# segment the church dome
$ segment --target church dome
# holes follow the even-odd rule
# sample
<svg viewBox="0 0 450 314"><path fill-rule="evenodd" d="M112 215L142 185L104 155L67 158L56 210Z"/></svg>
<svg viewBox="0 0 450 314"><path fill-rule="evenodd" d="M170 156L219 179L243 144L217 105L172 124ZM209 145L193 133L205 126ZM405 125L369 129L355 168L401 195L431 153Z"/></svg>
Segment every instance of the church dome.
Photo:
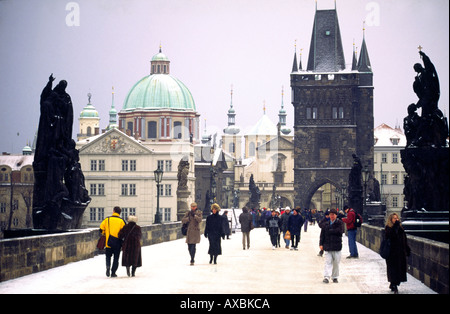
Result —
<svg viewBox="0 0 450 314"><path fill-rule="evenodd" d="M196 111L194 100L190 91L180 80L170 75L170 62L166 55L162 53L160 48L159 52L151 58L151 74L138 81L131 89L125 99L124 105L121 112L130 112L138 110L149 111L169 110L182 111Z"/></svg>
<svg viewBox="0 0 450 314"><path fill-rule="evenodd" d="M164 109L186 111L196 111L194 100L188 88L179 80L167 74L153 74L143 78L134 85L129 92L124 102L123 111L148 110L160 110Z"/></svg>
<svg viewBox="0 0 450 314"><path fill-rule="evenodd" d="M95 108L91 103L90 98L91 100L91 95L89 92L88 97L88 103L83 109L80 114L80 118L99 118L99 116L98 112Z"/></svg>

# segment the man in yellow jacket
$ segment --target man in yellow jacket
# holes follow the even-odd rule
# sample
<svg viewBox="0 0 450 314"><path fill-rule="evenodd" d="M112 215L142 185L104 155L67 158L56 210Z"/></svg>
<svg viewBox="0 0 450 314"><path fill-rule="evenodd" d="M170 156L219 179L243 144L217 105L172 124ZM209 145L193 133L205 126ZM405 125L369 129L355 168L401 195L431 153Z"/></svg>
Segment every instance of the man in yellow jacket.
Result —
<svg viewBox="0 0 450 314"><path fill-rule="evenodd" d="M101 231L106 237L106 276L117 277L116 272L118 268L119 263L119 259L121 248L121 241L117 238L120 231L125 225L124 220L120 216L121 208L117 206L113 208L113 215L107 218L101 223L100 227ZM113 263L111 268L111 258L113 255Z"/></svg>

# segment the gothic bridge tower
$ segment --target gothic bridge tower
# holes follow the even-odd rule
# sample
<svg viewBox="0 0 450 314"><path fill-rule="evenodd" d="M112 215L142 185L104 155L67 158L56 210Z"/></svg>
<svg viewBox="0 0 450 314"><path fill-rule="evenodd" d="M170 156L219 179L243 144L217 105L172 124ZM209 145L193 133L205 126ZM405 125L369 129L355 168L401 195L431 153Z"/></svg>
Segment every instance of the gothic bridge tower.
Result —
<svg viewBox="0 0 450 314"><path fill-rule="evenodd" d="M346 187L353 162L352 154L359 156L363 165L373 173L373 143L374 139L373 104L373 75L364 36L358 60L354 49L352 66L346 67L336 8L331 10L320 10L316 9L306 72L298 66L295 54L291 78L292 100L295 115L294 130L294 175L295 205L308 208L314 194L322 185L329 183L340 190Z"/></svg>

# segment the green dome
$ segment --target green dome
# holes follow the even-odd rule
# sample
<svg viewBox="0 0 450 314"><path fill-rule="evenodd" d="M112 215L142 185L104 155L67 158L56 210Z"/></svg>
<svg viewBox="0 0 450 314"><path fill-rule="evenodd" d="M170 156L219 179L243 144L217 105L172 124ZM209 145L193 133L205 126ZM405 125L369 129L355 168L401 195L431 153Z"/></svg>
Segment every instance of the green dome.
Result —
<svg viewBox="0 0 450 314"><path fill-rule="evenodd" d="M157 54L153 56L151 61L169 61L169 60L166 55L161 52L161 49L160 52Z"/></svg>
<svg viewBox="0 0 450 314"><path fill-rule="evenodd" d="M143 78L133 86L126 97L122 111L149 110L164 110L162 109L185 111L196 111L194 100L188 88L179 80L167 74L153 74Z"/></svg>
<svg viewBox="0 0 450 314"><path fill-rule="evenodd" d="M86 107L84 107L80 114L80 118L98 118L99 116L99 115L94 106L89 103Z"/></svg>

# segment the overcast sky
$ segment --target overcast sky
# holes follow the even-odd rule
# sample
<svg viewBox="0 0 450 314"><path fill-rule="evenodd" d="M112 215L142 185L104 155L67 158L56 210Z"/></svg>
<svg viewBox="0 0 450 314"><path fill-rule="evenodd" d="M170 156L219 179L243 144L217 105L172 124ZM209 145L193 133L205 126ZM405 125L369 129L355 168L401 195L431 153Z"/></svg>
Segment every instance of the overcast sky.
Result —
<svg viewBox="0 0 450 314"><path fill-rule="evenodd" d="M306 66L315 10L315 0L80 0L76 1L56 0L0 0L0 152L19 153L28 141L32 141L39 122L39 96L51 73L59 80L68 80L67 92L71 95L74 107L74 139L79 130L78 117L88 100L87 94L92 93L92 102L101 116L100 127L105 128L108 123L112 87L114 86L116 108L120 111L127 93L135 83L150 72L150 60L158 51L161 42L163 51L171 61L171 75L179 79L190 89L201 117L202 133L205 118L208 132L221 132L227 123L227 113L230 103L230 89L233 84L233 104L237 114L236 121L243 133L259 120L266 104L266 113L273 122L277 123L282 96L281 91L284 86L284 104L288 114L288 126L293 129L293 107L290 101L290 77L296 40L298 53L302 49L302 63ZM359 48L362 41L364 19L366 27L365 36L374 75L374 126L385 123L393 127L398 123L401 127L409 104L418 100L411 87L415 76L413 64L420 61L417 48L420 44L436 66L441 84L440 108L447 117L449 98L449 0L336 0L346 62L351 66L353 42ZM333 9L335 0L317 0L318 9Z"/></svg>

